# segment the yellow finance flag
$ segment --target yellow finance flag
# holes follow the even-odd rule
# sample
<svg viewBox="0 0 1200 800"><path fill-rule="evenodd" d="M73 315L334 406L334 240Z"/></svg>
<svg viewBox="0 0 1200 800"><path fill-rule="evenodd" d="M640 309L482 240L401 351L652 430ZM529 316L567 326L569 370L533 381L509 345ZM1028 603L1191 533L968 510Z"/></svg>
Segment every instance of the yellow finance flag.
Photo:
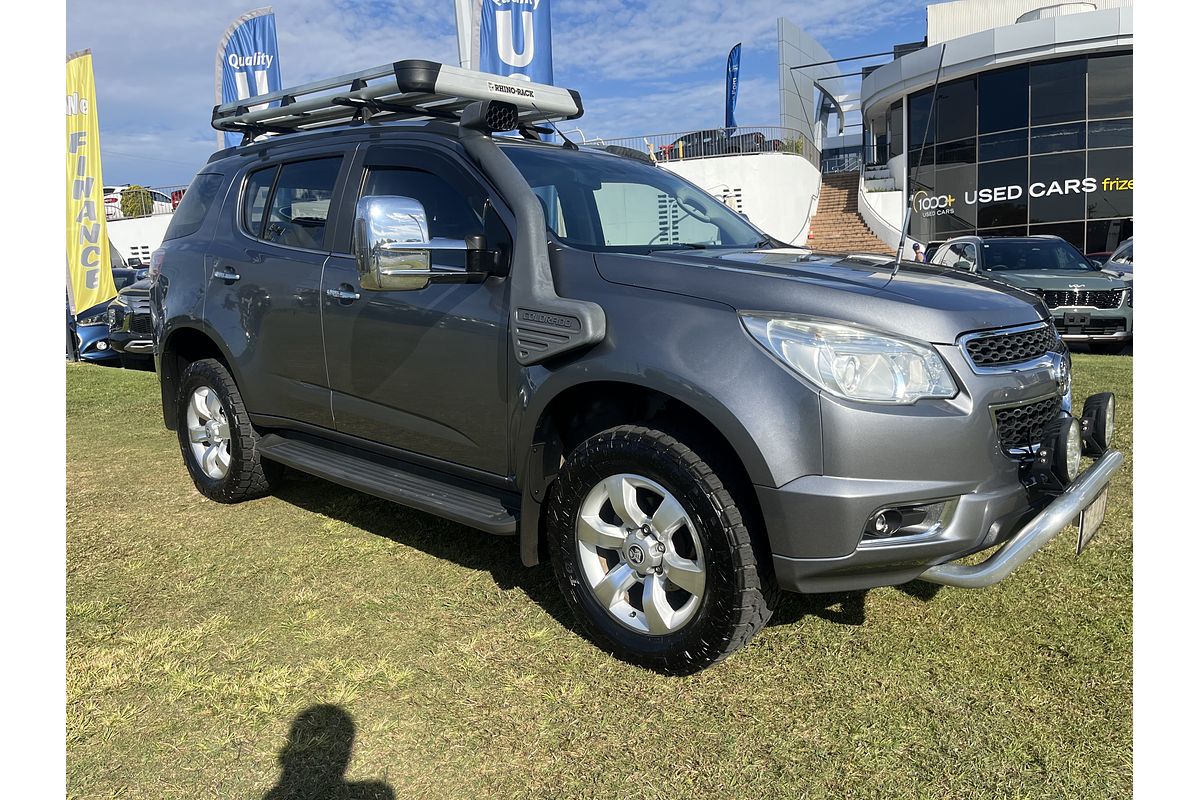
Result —
<svg viewBox="0 0 1200 800"><path fill-rule="evenodd" d="M100 156L99 129L95 98L95 88L90 49L68 55L66 66L66 117L67 121L66 150L66 240L68 292L73 313L79 313L117 295L112 273L103 197Z"/></svg>

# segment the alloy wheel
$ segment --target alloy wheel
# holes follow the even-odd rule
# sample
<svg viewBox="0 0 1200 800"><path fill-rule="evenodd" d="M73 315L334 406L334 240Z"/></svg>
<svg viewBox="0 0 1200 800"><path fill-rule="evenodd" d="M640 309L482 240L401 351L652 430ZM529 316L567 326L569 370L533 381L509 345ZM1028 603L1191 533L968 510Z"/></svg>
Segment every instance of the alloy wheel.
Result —
<svg viewBox="0 0 1200 800"><path fill-rule="evenodd" d="M189 399L186 414L189 443L194 460L207 477L220 481L228 474L231 460L230 428L225 409L215 391L207 386L198 386Z"/></svg>
<svg viewBox="0 0 1200 800"><path fill-rule="evenodd" d="M665 635L680 630L697 614L705 590L706 576L703 552L695 526L682 505L665 487L643 476L628 473L612 475L597 483L588 493L580 507L575 527L576 548L583 577L596 600L621 624L642 634Z"/></svg>

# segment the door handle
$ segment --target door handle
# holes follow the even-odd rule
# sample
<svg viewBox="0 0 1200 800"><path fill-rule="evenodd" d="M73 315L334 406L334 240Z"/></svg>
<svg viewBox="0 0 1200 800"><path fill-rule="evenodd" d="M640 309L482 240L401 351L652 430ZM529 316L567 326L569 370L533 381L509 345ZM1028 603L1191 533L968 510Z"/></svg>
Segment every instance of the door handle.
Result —
<svg viewBox="0 0 1200 800"><path fill-rule="evenodd" d="M331 288L325 290L326 295L341 301L354 301L360 298L360 294L352 290L349 284L342 284L342 288L335 289Z"/></svg>
<svg viewBox="0 0 1200 800"><path fill-rule="evenodd" d="M240 275L232 270L217 268L212 275L213 278L229 282L234 282L240 280Z"/></svg>

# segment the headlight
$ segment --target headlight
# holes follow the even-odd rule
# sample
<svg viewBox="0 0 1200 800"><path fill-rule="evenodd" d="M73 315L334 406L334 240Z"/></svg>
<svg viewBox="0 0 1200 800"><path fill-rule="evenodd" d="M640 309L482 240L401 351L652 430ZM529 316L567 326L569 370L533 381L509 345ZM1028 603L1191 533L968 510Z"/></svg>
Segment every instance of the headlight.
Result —
<svg viewBox="0 0 1200 800"><path fill-rule="evenodd" d="M922 398L950 398L957 394L958 389L949 369L938 353L929 345L849 325L799 318L780 318L757 314L742 314L741 318L748 332L764 347L785 365L821 388L839 397L860 401L899 404L910 404Z"/></svg>
<svg viewBox="0 0 1200 800"><path fill-rule="evenodd" d="M86 318L77 319L77 326L83 327L99 325L107 325L107 320L104 313L100 313Z"/></svg>

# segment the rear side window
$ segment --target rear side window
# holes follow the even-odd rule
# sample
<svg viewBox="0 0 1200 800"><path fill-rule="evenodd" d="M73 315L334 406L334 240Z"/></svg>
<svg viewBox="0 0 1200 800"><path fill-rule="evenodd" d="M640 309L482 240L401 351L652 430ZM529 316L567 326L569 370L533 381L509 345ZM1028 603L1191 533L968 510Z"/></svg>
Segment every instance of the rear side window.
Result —
<svg viewBox="0 0 1200 800"><path fill-rule="evenodd" d="M213 204L224 179L224 175L213 173L200 173L192 181L174 213L163 240L175 239L190 235L199 230L210 208Z"/></svg>
<svg viewBox="0 0 1200 800"><path fill-rule="evenodd" d="M270 191L273 186L278 170L277 165L251 173L247 181L242 206L243 228L255 238L263 238L263 222L265 218Z"/></svg>
<svg viewBox="0 0 1200 800"><path fill-rule="evenodd" d="M291 163L282 165L271 192L260 238L276 244L313 250L325 250L326 227L332 197L342 159L338 156ZM244 207L252 207L255 198L247 197Z"/></svg>

